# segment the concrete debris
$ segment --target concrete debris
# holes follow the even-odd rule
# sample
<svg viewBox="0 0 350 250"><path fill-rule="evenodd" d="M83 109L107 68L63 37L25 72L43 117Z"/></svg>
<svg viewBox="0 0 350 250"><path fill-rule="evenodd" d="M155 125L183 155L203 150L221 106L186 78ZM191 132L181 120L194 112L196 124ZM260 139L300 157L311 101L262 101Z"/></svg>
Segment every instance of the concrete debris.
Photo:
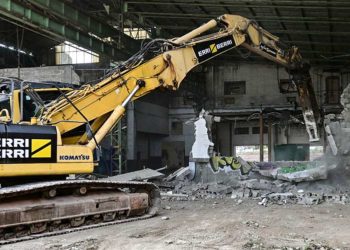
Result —
<svg viewBox="0 0 350 250"><path fill-rule="evenodd" d="M212 184L214 185L208 185L206 191L207 189L207 193L214 194L224 195L232 193L232 187L224 185L216 184Z"/></svg>
<svg viewBox="0 0 350 250"><path fill-rule="evenodd" d="M241 172L247 174L245 173L249 173L252 168L252 166L242 158L238 156L237 158L236 156L236 160L240 163L241 167L239 168L241 168Z"/></svg>
<svg viewBox="0 0 350 250"><path fill-rule="evenodd" d="M277 204L279 205L288 204L296 204L298 200L296 196L292 193L273 193L265 196L264 198L267 198L267 202L266 200L264 204L266 207L267 203Z"/></svg>
<svg viewBox="0 0 350 250"><path fill-rule="evenodd" d="M175 200L188 200L189 198L189 196L185 194L173 194L165 193L161 193L161 197L162 199Z"/></svg>
<svg viewBox="0 0 350 250"><path fill-rule="evenodd" d="M245 222L243 223L249 227L258 228L260 226L258 222L251 220Z"/></svg>
<svg viewBox="0 0 350 250"><path fill-rule="evenodd" d="M169 217L165 216L161 217L162 220L169 220Z"/></svg>
<svg viewBox="0 0 350 250"><path fill-rule="evenodd" d="M184 167L186 168L181 168L181 170L177 172L176 176L175 178L179 180L184 180L187 176L191 174L191 171L189 167Z"/></svg>
<svg viewBox="0 0 350 250"><path fill-rule="evenodd" d="M242 181L241 183L242 187L245 187L250 189L259 190L271 190L273 187L273 183L270 182L272 181L262 180L264 179L259 180L255 179L249 179L251 180Z"/></svg>
<svg viewBox="0 0 350 250"><path fill-rule="evenodd" d="M174 242L174 240L173 240L169 239L171 240L166 240L165 243L168 244L173 244Z"/></svg>
<svg viewBox="0 0 350 250"><path fill-rule="evenodd" d="M59 65L55 66L51 66L31 67L24 67L20 69L21 78L27 81L35 81L33 82L42 81L57 82L77 84L78 86L80 83L80 78L78 74L74 70L73 65ZM13 77L18 78L18 68L8 68L6 69L0 69L0 77ZM70 64L69 62L66 63Z"/></svg>
<svg viewBox="0 0 350 250"><path fill-rule="evenodd" d="M166 193L161 193L162 199L175 200L185 200L194 201L200 199L219 199L230 198L234 200L237 205L241 204L244 199L258 199L261 206L266 206L270 204L286 205L287 204L316 205L324 202L348 204L350 201L347 193L341 193L337 192L337 189L327 189L327 185L315 183L316 182L304 182L301 184L292 184L290 181L252 178L254 179L243 180L239 181L239 185L227 183L223 184L219 181L208 183L196 183L187 179L179 181L180 180L175 180L177 184L173 190ZM315 187L315 189L311 191L311 187ZM308 183L308 185L304 185L304 183Z"/></svg>
<svg viewBox="0 0 350 250"><path fill-rule="evenodd" d="M299 171L291 172L285 172L279 171L277 174L277 179L283 180L291 182L299 182L308 181L323 180L327 179L328 173L328 168L324 165L313 168L311 168Z"/></svg>
<svg viewBox="0 0 350 250"><path fill-rule="evenodd" d="M266 197L262 199L258 204L261 205L266 206L268 201Z"/></svg>
<svg viewBox="0 0 350 250"><path fill-rule="evenodd" d="M106 179L113 181L140 181L154 179L158 179L164 177L164 174L161 173L155 170L146 168L146 169L141 170L115 176L109 177Z"/></svg>
<svg viewBox="0 0 350 250"><path fill-rule="evenodd" d="M174 180L174 179L183 180L185 179L185 177L191 174L191 171L189 167L182 167L180 168L174 172L168 175L168 177L166 177L165 181L169 181L167 182Z"/></svg>
<svg viewBox="0 0 350 250"><path fill-rule="evenodd" d="M314 193L309 192L304 194L305 193L293 193L289 192L287 193L273 193L267 194L261 197L261 201L257 204L267 206L267 204L274 204L281 205L288 204L311 205L315 205L320 204L324 202L346 204L350 203L348 194L334 195L330 195Z"/></svg>
<svg viewBox="0 0 350 250"><path fill-rule="evenodd" d="M312 162L298 162L284 161L286 162L280 161L282 162L264 163L257 163L258 170L256 170L259 174L265 177L297 183L302 182L320 180L325 180L328 176L328 172L337 166L334 164L327 165L325 162L316 161Z"/></svg>
<svg viewBox="0 0 350 250"><path fill-rule="evenodd" d="M192 181L187 177L191 171L189 167L180 169L170 175L166 178L167 182L165 186L169 186L173 187L172 192L162 193L162 199L195 201L201 199L219 199L232 198L234 204L241 204L246 199L254 199L259 200L259 205L264 206L271 204L285 205L287 204L316 205L324 202L339 203L345 204L350 203L347 189L338 186L338 179L330 181L329 180L334 174L335 164L327 166L323 161L305 162L295 162L289 161L283 162L255 163L251 172L246 178L241 178L235 174L218 173L205 180L196 176ZM200 164L201 168L196 174L202 176L206 173L203 169L207 169L208 173L211 170L201 163L195 163Z"/></svg>
<svg viewBox="0 0 350 250"><path fill-rule="evenodd" d="M175 244L178 245L184 245L188 243L187 241L180 239L179 239L175 241Z"/></svg>

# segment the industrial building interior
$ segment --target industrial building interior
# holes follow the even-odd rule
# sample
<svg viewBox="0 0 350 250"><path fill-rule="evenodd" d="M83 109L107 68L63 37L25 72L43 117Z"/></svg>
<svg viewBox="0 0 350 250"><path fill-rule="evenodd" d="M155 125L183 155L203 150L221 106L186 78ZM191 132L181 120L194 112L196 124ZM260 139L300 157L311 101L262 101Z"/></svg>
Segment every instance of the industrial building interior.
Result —
<svg viewBox="0 0 350 250"><path fill-rule="evenodd" d="M0 249L276 249L350 249L350 157L350 86L350 1L340 0L94 0L0 0L0 137L0 185ZM53 165L67 161L56 147L50 144L50 153L54 163L40 159L49 169L30 173L35 153L48 146L43 144L33 150L33 140L43 140L51 137L35 137L36 130L30 135L32 156L30 165L23 159L12 162L12 158L20 158L21 153L8 153L12 146L8 140L22 140L23 131L11 136L11 126L53 127L58 149L68 144L73 155L78 150L74 147L92 146L89 166L93 171L73 170L58 170ZM88 210L64 218L62 210L78 211L59 201L71 189L56 183L45 189L45 182L62 180L68 176L76 181L71 200L77 202L78 196L93 199L97 209L112 189L118 191L115 210ZM117 206L133 207L139 200L124 206L124 196L130 197L147 193L147 206L126 212ZM8 211L14 212L17 202L26 204L25 195L31 196L31 210L19 208L12 222ZM83 106L74 94L83 92L81 100L95 97L100 106ZM97 88L104 83L115 86L113 99ZM99 140L102 129L119 110L123 112ZM157 86L151 88L153 74L163 63L167 74L157 73ZM97 191L106 180L114 184L98 197ZM26 190L32 181L36 183L40 198ZM216 26L198 32L197 27L204 28L214 18ZM71 166L77 167L85 156L84 150ZM53 95L45 98L41 94L48 87ZM17 189L5 186L9 176ZM16 100L20 102L18 123L15 108ZM127 186L130 181L143 182L138 186ZM224 14L244 17L239 21ZM18 169L27 168L26 173L21 170L11 172L18 164ZM80 125L67 125L75 122L77 116ZM167 81L169 75L175 76L171 83ZM73 137L81 132L79 141ZM13 141L14 148L21 142ZM113 107L107 111L103 106Z"/></svg>

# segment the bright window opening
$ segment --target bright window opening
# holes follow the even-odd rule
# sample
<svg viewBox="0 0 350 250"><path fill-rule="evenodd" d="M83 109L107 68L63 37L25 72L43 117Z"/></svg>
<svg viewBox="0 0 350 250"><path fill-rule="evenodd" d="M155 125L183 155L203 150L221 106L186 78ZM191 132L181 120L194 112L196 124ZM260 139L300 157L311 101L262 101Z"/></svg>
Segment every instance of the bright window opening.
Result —
<svg viewBox="0 0 350 250"><path fill-rule="evenodd" d="M4 48L9 50L19 52L19 53L31 56L33 56L33 53L32 52L28 52L20 49L18 49L13 46L9 46L5 44L0 43L0 48Z"/></svg>
<svg viewBox="0 0 350 250"><path fill-rule="evenodd" d="M129 36L135 39L146 39L150 38L149 34L150 33L145 30L141 28L124 28L124 33Z"/></svg>
<svg viewBox="0 0 350 250"><path fill-rule="evenodd" d="M246 146L235 146L236 156L239 156L246 161L260 161L260 149L259 145L250 145ZM264 161L268 161L268 146L266 145L264 145L264 150L263 148L264 154Z"/></svg>
<svg viewBox="0 0 350 250"><path fill-rule="evenodd" d="M55 47L56 49L56 63L57 65L62 64L75 64L94 63L98 63L99 61L99 55L93 52L92 52L67 41Z"/></svg>
<svg viewBox="0 0 350 250"><path fill-rule="evenodd" d="M310 161L316 160L323 156L324 152L323 154L323 146L310 146Z"/></svg>

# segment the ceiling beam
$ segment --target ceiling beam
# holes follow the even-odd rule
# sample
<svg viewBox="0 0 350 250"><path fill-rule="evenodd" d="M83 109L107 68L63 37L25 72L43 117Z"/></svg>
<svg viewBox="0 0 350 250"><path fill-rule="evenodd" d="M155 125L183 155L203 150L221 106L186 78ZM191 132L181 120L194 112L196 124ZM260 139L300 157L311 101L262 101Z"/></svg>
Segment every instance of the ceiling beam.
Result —
<svg viewBox="0 0 350 250"><path fill-rule="evenodd" d="M303 30L277 30L269 31L272 33L276 35L277 34L293 34L312 35L329 35L340 36L349 37L350 33L350 31L332 31L331 33L328 29L324 31L316 30L311 30L307 31ZM164 29L168 29L183 30L187 31L195 28L197 27L191 26L184 26L172 25L168 25L156 24L156 26L161 28Z"/></svg>
<svg viewBox="0 0 350 250"><path fill-rule="evenodd" d="M122 32L111 26L107 23L102 21L83 12L79 9L72 5L68 4L62 0L26 0L31 4L26 6L31 9L31 5L35 6L39 9L42 9L45 14L50 16L50 18L55 18L58 22L60 18L65 23L75 27L79 30L83 31L86 33L90 33L99 38L103 39L110 38L114 38L114 43L118 43L118 40L121 40L122 44L117 44L118 47L126 49L130 51L136 52L139 47L139 42L130 37L126 35Z"/></svg>
<svg viewBox="0 0 350 250"><path fill-rule="evenodd" d="M82 31L73 28L67 24L63 24L41 13L41 12L30 9L21 2L17 2L13 0L0 0L0 15L4 17L11 22L18 23L30 29L35 29L38 33L42 33L53 38L53 39L61 42L68 41L100 54L103 54L111 58L120 60L127 59L130 55L124 51L126 50L119 50L119 48L101 40Z"/></svg>
<svg viewBox="0 0 350 250"><path fill-rule="evenodd" d="M277 1L273 6L271 2L263 1L240 1L234 0L236 1L230 3L222 1L203 1L194 2L192 1L186 2L182 0L180 1L169 2L165 1L128 1L127 4L131 6L134 5L148 5L153 4L161 6L167 6L175 4L189 7L192 6L215 7L226 7L247 8L247 4L249 4L249 7L258 8L270 8L277 7L281 9L309 9L313 10L324 9L331 8L329 9L350 10L350 2L336 2L329 4L323 1L305 1L301 2L295 1Z"/></svg>
<svg viewBox="0 0 350 250"><path fill-rule="evenodd" d="M257 21L272 22L282 21L285 22L302 23L306 22L311 23L341 23L346 24L350 23L350 18L339 18L317 17L313 17L291 16L286 16L284 15L280 17L274 16L269 16L265 15L263 16L259 15L253 16L250 14L248 14L247 18L251 18ZM178 18L182 19L188 17L196 18L201 19L206 19L215 18L220 16L226 13L213 13L209 14L193 13L190 14L174 12L157 12L135 11L130 10L126 13L141 15L145 17L152 17L172 19L178 19Z"/></svg>

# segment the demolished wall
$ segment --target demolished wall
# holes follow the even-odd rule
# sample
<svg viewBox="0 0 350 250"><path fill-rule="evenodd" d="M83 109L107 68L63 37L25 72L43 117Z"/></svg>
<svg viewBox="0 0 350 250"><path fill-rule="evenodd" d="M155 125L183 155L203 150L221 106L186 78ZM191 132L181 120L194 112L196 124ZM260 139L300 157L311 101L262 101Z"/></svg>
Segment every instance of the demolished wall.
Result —
<svg viewBox="0 0 350 250"><path fill-rule="evenodd" d="M61 65L57 66L34 67L26 68L20 68L20 78L27 81L50 81L68 83L75 84L79 84L80 80L79 76L75 72L72 65ZM18 68L8 68L6 69L0 69L0 77L18 77Z"/></svg>

